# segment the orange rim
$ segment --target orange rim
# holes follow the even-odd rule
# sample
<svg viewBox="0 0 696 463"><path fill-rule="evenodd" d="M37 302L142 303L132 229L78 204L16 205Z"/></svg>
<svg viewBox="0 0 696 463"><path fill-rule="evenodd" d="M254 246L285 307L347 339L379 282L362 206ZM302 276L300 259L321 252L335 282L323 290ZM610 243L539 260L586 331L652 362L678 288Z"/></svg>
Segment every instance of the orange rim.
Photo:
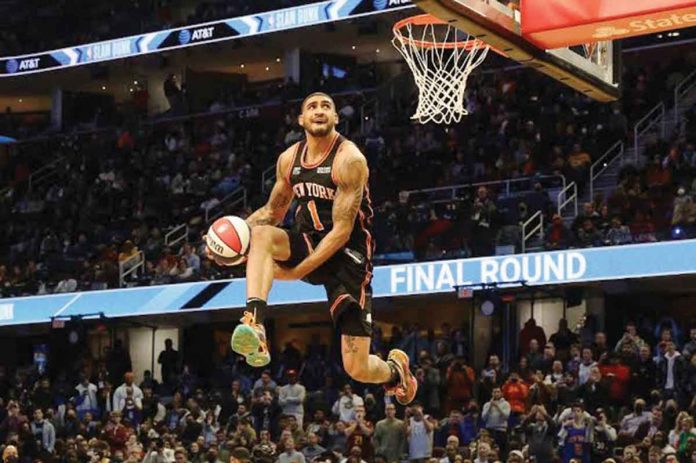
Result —
<svg viewBox="0 0 696 463"><path fill-rule="evenodd" d="M405 26L412 25L418 26L435 25L448 25L447 22L430 14L422 14L405 18L395 23L393 27L393 33L400 41L408 43L413 46L420 48L434 48L471 50L482 45L488 46L492 50L501 55L506 56L503 52L478 39L472 39L464 41L446 42L426 41L405 37L401 31Z"/></svg>

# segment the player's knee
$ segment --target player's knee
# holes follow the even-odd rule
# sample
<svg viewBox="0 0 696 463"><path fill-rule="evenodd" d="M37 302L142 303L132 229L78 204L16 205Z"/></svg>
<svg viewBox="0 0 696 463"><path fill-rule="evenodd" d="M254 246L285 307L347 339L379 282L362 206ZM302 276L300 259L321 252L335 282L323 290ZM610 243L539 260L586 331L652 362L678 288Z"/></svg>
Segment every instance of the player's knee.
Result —
<svg viewBox="0 0 696 463"><path fill-rule="evenodd" d="M344 368L348 375L353 379L360 382L367 382L368 378L368 366L367 362L358 361L358 360L354 358L348 359L344 358Z"/></svg>
<svg viewBox="0 0 696 463"><path fill-rule="evenodd" d="M274 227L267 225L259 225L251 228L251 240L252 246L259 247L267 248L272 246L273 242L273 231Z"/></svg>

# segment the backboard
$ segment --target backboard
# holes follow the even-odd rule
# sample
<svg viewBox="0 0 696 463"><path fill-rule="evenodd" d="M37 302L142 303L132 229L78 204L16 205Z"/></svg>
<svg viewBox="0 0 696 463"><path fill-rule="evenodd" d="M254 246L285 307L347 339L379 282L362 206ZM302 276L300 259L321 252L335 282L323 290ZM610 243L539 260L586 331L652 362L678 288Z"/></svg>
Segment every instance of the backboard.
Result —
<svg viewBox="0 0 696 463"><path fill-rule="evenodd" d="M618 99L621 93L620 77L621 73L619 44L610 40L594 42L579 46L546 50L535 45L522 36L520 23L521 15L519 10L495 0L414 0L418 7L500 50L509 58L536 69L598 101L609 102Z"/></svg>

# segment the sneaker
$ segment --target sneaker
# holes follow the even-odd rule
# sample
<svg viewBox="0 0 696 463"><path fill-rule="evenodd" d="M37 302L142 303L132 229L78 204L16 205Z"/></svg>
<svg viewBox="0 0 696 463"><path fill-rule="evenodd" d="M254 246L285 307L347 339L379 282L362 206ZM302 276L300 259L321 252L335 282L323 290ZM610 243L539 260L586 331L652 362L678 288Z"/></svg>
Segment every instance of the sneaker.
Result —
<svg viewBox="0 0 696 463"><path fill-rule="evenodd" d="M231 342L231 346L233 351L244 356L248 364L254 367L262 367L270 364L270 354L267 345L265 330L264 326L256 322L254 314L246 311L241 319L241 324L236 327L232 335Z"/></svg>
<svg viewBox="0 0 696 463"><path fill-rule="evenodd" d="M406 353L398 349L392 349L389 353L388 358L388 362L392 362L399 374L399 383L392 387L386 389L387 394L394 395L397 401L402 405L407 405L413 401L416 395L418 387L417 381L410 370L409 363L409 359Z"/></svg>

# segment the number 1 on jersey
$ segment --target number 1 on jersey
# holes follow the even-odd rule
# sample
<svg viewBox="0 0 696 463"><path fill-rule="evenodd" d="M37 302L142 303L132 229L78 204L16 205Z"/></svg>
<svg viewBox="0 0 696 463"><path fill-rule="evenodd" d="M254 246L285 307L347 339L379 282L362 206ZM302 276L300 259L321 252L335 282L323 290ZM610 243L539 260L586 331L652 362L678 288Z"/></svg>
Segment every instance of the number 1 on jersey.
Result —
<svg viewBox="0 0 696 463"><path fill-rule="evenodd" d="M308 202L307 206L310 212L315 230L319 231L323 231L324 227L320 220L314 199Z"/></svg>

